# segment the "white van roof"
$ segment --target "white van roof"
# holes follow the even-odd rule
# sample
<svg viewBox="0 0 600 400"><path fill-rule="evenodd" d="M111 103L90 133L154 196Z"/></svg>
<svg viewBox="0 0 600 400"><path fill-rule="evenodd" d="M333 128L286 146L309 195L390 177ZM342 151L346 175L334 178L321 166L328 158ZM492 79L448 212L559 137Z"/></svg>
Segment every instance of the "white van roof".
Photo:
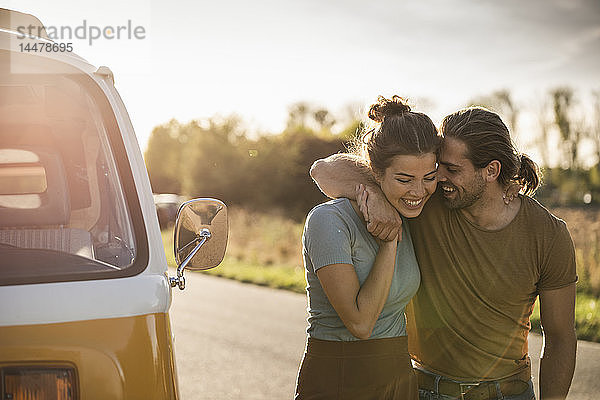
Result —
<svg viewBox="0 0 600 400"><path fill-rule="evenodd" d="M32 32L36 32L35 36L43 39L50 40L48 36L45 28L41 21L33 15L20 12L3 8L0 8L0 29L17 32L19 27L26 27L33 26Z"/></svg>
<svg viewBox="0 0 600 400"><path fill-rule="evenodd" d="M41 21L36 17L32 15L4 8L0 8L0 50L16 51L15 44L11 42L14 37L24 41L41 40L52 42L54 41L48 37L47 32ZM92 76L96 71L102 75L110 75L113 82L112 72L106 72L107 67L101 67L98 69L82 57L73 52L37 52L36 56L51 58L73 66ZM19 27L27 27L29 31L30 24L35 27L31 31L37 34L34 36L26 35L23 38L23 33L19 32ZM36 27L40 27L39 31Z"/></svg>

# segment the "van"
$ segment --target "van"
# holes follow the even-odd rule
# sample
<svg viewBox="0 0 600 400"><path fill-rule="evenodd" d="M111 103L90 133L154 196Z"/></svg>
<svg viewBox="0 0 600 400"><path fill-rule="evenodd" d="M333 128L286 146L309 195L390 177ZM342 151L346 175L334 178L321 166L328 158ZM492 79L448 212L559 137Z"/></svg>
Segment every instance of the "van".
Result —
<svg viewBox="0 0 600 400"><path fill-rule="evenodd" d="M169 318L172 289L185 289L184 269L199 270L215 267L222 261L227 241L227 208L222 202L212 199L195 199L184 202L179 209L174 228L174 252L178 266L176 276L169 277L166 260L150 184L133 128L124 105L115 88L113 73L106 67L95 68L66 46L50 41L37 17L0 8L0 383L1 399L178 399L173 339ZM35 37L19 34L18 27L37 26Z"/></svg>

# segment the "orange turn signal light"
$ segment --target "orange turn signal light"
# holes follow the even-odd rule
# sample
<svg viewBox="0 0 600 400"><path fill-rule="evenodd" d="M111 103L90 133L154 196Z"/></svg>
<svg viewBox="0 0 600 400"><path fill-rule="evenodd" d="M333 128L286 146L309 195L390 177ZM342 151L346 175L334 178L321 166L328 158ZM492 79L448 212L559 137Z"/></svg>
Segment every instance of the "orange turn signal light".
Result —
<svg viewBox="0 0 600 400"><path fill-rule="evenodd" d="M3 388L2 399L13 400L74 400L78 399L75 372L73 368L67 368L28 366L22 367L8 367L2 368Z"/></svg>

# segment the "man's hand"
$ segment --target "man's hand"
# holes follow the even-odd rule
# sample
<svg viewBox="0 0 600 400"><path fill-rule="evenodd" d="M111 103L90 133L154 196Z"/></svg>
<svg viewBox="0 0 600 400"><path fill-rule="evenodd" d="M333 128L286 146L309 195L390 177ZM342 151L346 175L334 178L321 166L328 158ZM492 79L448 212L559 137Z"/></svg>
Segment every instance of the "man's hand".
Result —
<svg viewBox="0 0 600 400"><path fill-rule="evenodd" d="M367 224L367 230L375 237L384 241L390 241L396 238L400 241L402 237L402 221L398 212L387 200L379 187L366 187L360 183L357 189L357 201L360 209Z"/></svg>
<svg viewBox="0 0 600 400"><path fill-rule="evenodd" d="M503 196L504 203L508 205L508 204L516 198L523 187L521 184L513 180L508 185L505 189Z"/></svg>

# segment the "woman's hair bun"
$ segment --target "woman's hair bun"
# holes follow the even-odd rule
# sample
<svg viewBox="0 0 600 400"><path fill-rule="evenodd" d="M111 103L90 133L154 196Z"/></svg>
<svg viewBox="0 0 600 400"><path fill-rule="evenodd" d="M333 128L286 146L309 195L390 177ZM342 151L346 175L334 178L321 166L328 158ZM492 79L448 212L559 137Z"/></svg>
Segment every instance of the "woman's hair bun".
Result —
<svg viewBox="0 0 600 400"><path fill-rule="evenodd" d="M372 120L376 122L381 123L386 117L394 115L401 115L411 111L411 107L406 104L406 100L400 96L394 95L390 100L382 96L378 97L377 103L371 105L368 113L368 117Z"/></svg>

